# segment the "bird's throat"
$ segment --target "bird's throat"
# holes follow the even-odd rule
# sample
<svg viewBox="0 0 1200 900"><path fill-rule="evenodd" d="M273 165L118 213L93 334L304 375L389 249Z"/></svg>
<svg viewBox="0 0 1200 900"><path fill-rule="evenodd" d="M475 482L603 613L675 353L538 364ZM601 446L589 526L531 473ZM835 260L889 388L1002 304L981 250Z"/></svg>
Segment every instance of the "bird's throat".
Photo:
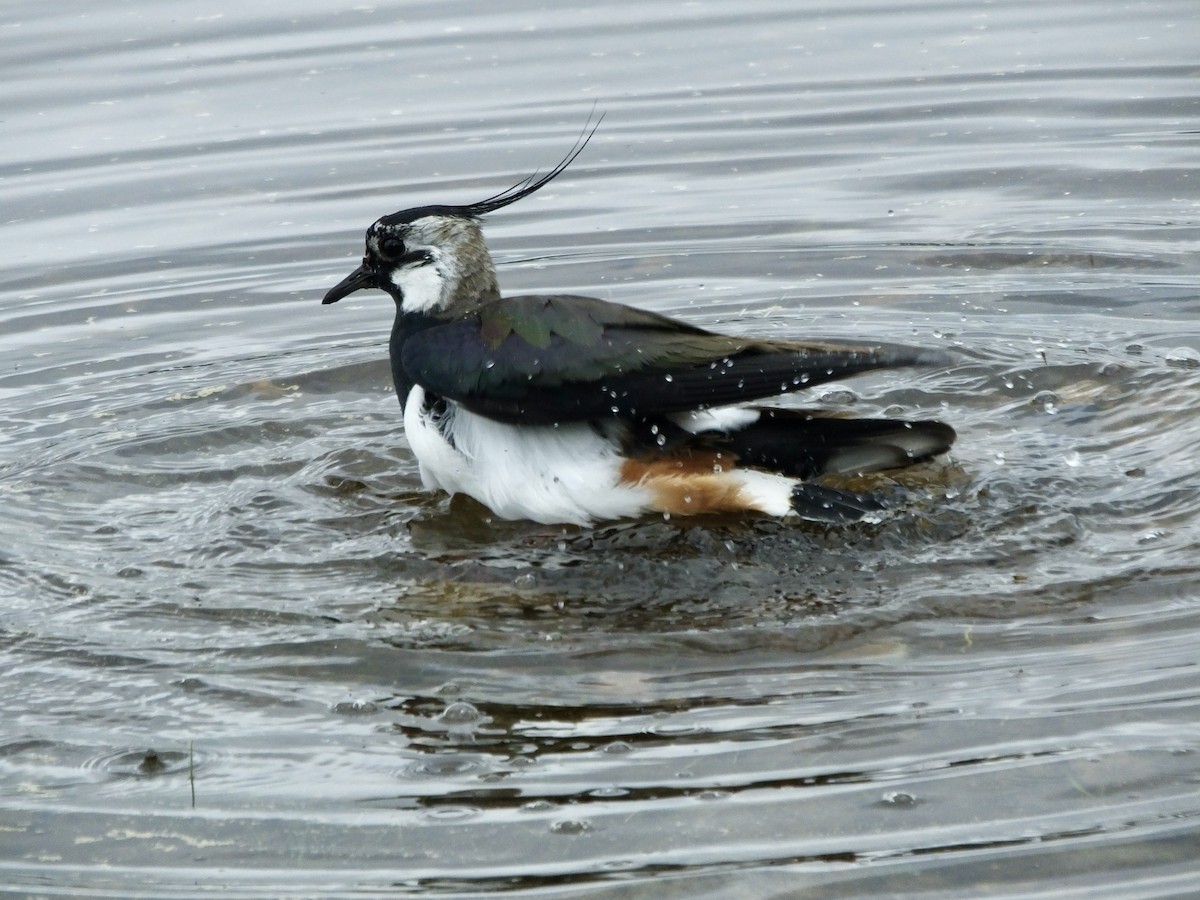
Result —
<svg viewBox="0 0 1200 900"><path fill-rule="evenodd" d="M405 343L411 336L427 328L445 323L444 321L426 313L408 313L404 311L399 300L396 305L396 313L389 341L389 354L393 383L402 409L415 382L403 367L402 356Z"/></svg>

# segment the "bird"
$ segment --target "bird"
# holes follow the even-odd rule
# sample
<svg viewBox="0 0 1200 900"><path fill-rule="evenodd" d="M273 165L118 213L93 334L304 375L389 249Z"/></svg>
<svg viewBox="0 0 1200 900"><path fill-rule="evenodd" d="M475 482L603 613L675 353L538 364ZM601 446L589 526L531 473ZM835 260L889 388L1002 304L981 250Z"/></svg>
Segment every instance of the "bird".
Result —
<svg viewBox="0 0 1200 900"><path fill-rule="evenodd" d="M425 490L469 495L501 519L580 527L654 515L753 514L807 520L832 526L881 519L889 507L877 496L820 483L821 475L856 475L906 467L946 453L957 437L954 429L940 421L850 418L823 411L756 405L759 401L875 369L948 365L951 357L941 351L864 341L762 339L718 333L665 315L593 297L562 294L501 296L495 265L481 230L484 217L536 193L567 170L595 134L596 122L551 171L533 174L480 202L417 206L383 216L368 226L362 263L323 296L325 305L364 289L382 289L395 303L388 353L407 438Z"/></svg>

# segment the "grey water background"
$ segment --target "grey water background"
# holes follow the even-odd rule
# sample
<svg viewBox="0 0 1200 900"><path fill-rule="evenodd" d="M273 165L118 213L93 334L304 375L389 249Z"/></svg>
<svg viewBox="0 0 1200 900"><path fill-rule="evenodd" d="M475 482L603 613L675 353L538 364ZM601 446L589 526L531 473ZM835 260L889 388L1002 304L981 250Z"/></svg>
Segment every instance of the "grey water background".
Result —
<svg viewBox="0 0 1200 900"><path fill-rule="evenodd" d="M566 3L40 3L18 0L0 8L0 423L0 896L57 896L1032 897L1200 895L1200 412L1200 280L1197 165L1200 11L1192 0L1133 2ZM584 155L550 189L490 218L487 229L507 291L572 291L627 302L735 333L897 340L957 353L949 370L877 373L787 401L873 414L943 417L961 433L950 459L870 486L898 494L899 511L883 523L839 529L761 520L643 521L584 530L499 522L474 503L422 493L384 362L391 301L371 292L323 309L319 297L356 264L367 223L405 205L478 200L561 158L595 108L606 118Z"/></svg>

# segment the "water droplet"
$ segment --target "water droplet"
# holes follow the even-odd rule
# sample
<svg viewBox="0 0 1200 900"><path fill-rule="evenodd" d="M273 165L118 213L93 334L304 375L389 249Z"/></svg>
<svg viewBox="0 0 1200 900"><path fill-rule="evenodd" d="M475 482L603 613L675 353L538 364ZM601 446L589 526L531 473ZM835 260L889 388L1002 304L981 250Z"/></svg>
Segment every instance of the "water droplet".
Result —
<svg viewBox="0 0 1200 900"><path fill-rule="evenodd" d="M671 374L668 374L664 375L664 380L669 383L674 381L673 380L673 376Z"/></svg>
<svg viewBox="0 0 1200 900"><path fill-rule="evenodd" d="M486 360L484 365L486 369L492 369L496 364L493 359Z"/></svg>

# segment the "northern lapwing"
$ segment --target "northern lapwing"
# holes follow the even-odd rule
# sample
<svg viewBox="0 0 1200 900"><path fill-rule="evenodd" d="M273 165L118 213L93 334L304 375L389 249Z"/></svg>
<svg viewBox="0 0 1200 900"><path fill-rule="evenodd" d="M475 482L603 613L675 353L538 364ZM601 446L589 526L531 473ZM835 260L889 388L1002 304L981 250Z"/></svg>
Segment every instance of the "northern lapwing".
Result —
<svg viewBox="0 0 1200 900"><path fill-rule="evenodd" d="M881 343L822 340L767 340L719 334L673 318L596 298L570 295L501 296L493 261L481 232L481 218L545 188L575 160L595 131L594 126L555 168L472 204L419 206L384 216L368 227L362 264L323 297L326 305L366 288L385 290L396 303L388 353L408 439L426 489L468 494L503 518L582 525L655 513L673 516L747 511L827 522L850 522L877 514L885 508L877 498L811 482L822 475L872 472L909 466L947 451L957 435L942 422L847 418L832 413L749 405L754 401L887 367L945 365L946 354Z"/></svg>

